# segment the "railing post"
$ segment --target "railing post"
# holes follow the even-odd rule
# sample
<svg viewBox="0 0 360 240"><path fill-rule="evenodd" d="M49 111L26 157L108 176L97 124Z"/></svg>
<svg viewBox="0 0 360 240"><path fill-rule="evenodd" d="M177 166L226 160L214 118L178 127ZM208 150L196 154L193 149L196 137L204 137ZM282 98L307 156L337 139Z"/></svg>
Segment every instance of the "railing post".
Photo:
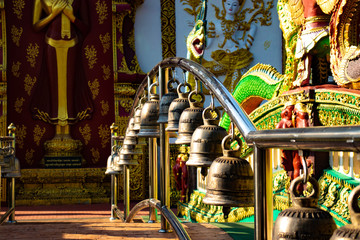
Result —
<svg viewBox="0 0 360 240"><path fill-rule="evenodd" d="M110 220L115 220L119 219L119 216L117 216L116 211L118 200L118 178L116 174L111 174L111 215ZM113 149L116 143L114 139L115 136L117 136L117 133L118 127L117 127L114 122L110 127L111 133L111 156L113 153Z"/></svg>
<svg viewBox="0 0 360 240"><path fill-rule="evenodd" d="M162 206L170 207L170 189L169 182L170 178L169 155L169 138L168 134L165 130L165 126L164 122L159 124L160 138L160 181L161 191L160 193L161 199L160 199ZM169 69L159 67L159 94L160 100L165 93L165 84L167 83L169 74ZM161 228L158 232L170 232L170 226L163 215L161 217Z"/></svg>
<svg viewBox="0 0 360 240"><path fill-rule="evenodd" d="M124 170L123 168L124 174L124 210L124 219L125 221L128 215L129 215L130 209L130 169L128 165L124 165Z"/></svg>
<svg viewBox="0 0 360 240"><path fill-rule="evenodd" d="M15 178L13 177L12 176L11 181L9 184L10 185L9 190L8 192L10 197L9 200L9 209L14 209L14 211L10 214L8 219L8 223L14 223L18 222L15 219ZM15 146L15 138L16 126L15 128L14 124L10 124L8 128L8 130L9 136L13 137L12 146L12 147L14 150L13 155L14 153L14 159L16 155ZM1 176L1 172L0 170L0 174Z"/></svg>

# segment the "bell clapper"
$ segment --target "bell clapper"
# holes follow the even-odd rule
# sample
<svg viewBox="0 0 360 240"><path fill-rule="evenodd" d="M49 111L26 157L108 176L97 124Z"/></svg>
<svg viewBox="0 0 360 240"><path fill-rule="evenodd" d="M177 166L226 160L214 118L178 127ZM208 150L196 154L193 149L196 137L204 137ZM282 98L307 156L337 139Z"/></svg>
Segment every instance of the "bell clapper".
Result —
<svg viewBox="0 0 360 240"><path fill-rule="evenodd" d="M225 219L227 219L229 214L231 211L231 207L228 207L224 206L222 212L223 210L224 218Z"/></svg>

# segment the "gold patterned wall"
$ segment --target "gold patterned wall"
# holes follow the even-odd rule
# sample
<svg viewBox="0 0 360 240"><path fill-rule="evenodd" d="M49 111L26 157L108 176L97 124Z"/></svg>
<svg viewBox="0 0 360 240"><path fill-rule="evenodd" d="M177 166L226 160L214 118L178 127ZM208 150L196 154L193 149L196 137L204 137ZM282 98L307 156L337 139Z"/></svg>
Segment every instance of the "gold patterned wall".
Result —
<svg viewBox="0 0 360 240"><path fill-rule="evenodd" d="M7 135L7 118L6 120L7 112L7 86L6 77L7 61L7 57L6 55L7 51L6 42L7 44L6 37L6 20L4 4L4 0L0 0L0 33L1 31L0 40L0 68L1 72L0 83L0 136L4 136Z"/></svg>

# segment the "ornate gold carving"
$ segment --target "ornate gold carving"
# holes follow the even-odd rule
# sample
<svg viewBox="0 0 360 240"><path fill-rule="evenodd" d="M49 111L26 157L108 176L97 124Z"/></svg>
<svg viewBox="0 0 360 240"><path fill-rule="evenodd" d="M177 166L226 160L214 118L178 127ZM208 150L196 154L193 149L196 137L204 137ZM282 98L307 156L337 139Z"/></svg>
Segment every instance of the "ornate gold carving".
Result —
<svg viewBox="0 0 360 240"><path fill-rule="evenodd" d="M115 93L119 95L120 96L133 96L136 92L136 90L129 84L116 84L115 87Z"/></svg>
<svg viewBox="0 0 360 240"><path fill-rule="evenodd" d="M28 62L29 62L31 67L35 67L36 61L36 57L38 56L39 52L39 46L36 42L34 45L31 43L30 43L27 48L27 55L26 57Z"/></svg>
<svg viewBox="0 0 360 240"><path fill-rule="evenodd" d="M91 44L90 48L88 44L85 48L85 56L88 61L89 69L92 69L96 63L97 61L97 52L93 44L92 46Z"/></svg>
<svg viewBox="0 0 360 240"><path fill-rule="evenodd" d="M190 15L194 17L194 23L196 20L196 16L199 11L199 10L201 6L201 0L181 0L179 1L183 4L181 5L187 5L191 7L189 8L184 8L184 12L185 11Z"/></svg>
<svg viewBox="0 0 360 240"><path fill-rule="evenodd" d="M122 107L124 108L126 112L130 112L132 108L133 104L133 102L134 102L132 98L121 98L120 101L121 108Z"/></svg>
<svg viewBox="0 0 360 240"><path fill-rule="evenodd" d="M111 71L110 66L102 65L103 73L104 74L103 77L104 80L108 80L109 79L111 75Z"/></svg>
<svg viewBox="0 0 360 240"><path fill-rule="evenodd" d="M33 80L29 74L27 74L24 80L24 88L28 95L30 96L31 92L31 91L37 80L36 76L35 78L34 76Z"/></svg>
<svg viewBox="0 0 360 240"><path fill-rule="evenodd" d="M35 150L33 149L27 149L25 155L25 159L26 163L30 166L33 165L34 161L33 157L34 155Z"/></svg>
<svg viewBox="0 0 360 240"><path fill-rule="evenodd" d="M125 135L126 127L127 129L128 117L126 116L119 116L119 114L116 114L115 117L115 122L118 127L118 133L120 136L124 136Z"/></svg>
<svg viewBox="0 0 360 240"><path fill-rule="evenodd" d="M103 116L104 116L108 114L109 110L110 110L108 101L101 100L103 101L99 102L101 103L101 109L102 107L101 114Z"/></svg>
<svg viewBox="0 0 360 240"><path fill-rule="evenodd" d="M19 47L20 45L20 39L23 32L23 28L21 27L17 28L16 26L12 25L11 30L12 40L15 45Z"/></svg>
<svg viewBox="0 0 360 240"><path fill-rule="evenodd" d="M80 156L80 152L82 148L82 144L81 141L72 139L71 138L70 136L66 138L54 138L45 142L44 145L47 157L57 157L76 156Z"/></svg>
<svg viewBox="0 0 360 240"><path fill-rule="evenodd" d="M107 143L109 142L110 138L109 136L111 135L110 129L108 125L105 125L101 124L98 128L98 133L101 140L102 148L105 148Z"/></svg>
<svg viewBox="0 0 360 240"><path fill-rule="evenodd" d="M162 43L162 51L163 59L170 57L175 57L176 55L176 47L175 43L176 39L175 14L175 1L171 0L162 0L160 1L161 7L161 21Z"/></svg>
<svg viewBox="0 0 360 240"><path fill-rule="evenodd" d="M91 148L90 150L92 154L92 161L95 165L99 160L100 158L100 154L98 149L97 148L95 149L96 148Z"/></svg>
<svg viewBox="0 0 360 240"><path fill-rule="evenodd" d="M45 127L42 128L38 125L36 125L33 131L34 137L34 141L39 147L40 143L40 139L41 140L43 136L46 131Z"/></svg>
<svg viewBox="0 0 360 240"><path fill-rule="evenodd" d="M100 85L98 79L96 79L92 82L88 81L88 85L92 94L93 99L94 99L98 96L99 92L99 89Z"/></svg>
<svg viewBox="0 0 360 240"><path fill-rule="evenodd" d="M25 6L25 1L23 0L13 0L13 10L14 14L18 17L17 18L21 20L23 15L23 10Z"/></svg>
<svg viewBox="0 0 360 240"><path fill-rule="evenodd" d="M105 1L101 1L99 0L96 3L96 11L98 15L98 20L99 24L103 24L106 19L107 19L108 13L107 14L108 8Z"/></svg>
<svg viewBox="0 0 360 240"><path fill-rule="evenodd" d="M16 77L20 77L20 67L21 63L19 61L15 62L17 63L13 62L12 67L12 74Z"/></svg>
<svg viewBox="0 0 360 240"><path fill-rule="evenodd" d="M110 49L111 45L111 38L109 33L107 33L103 35L101 33L99 36L100 41L103 47L103 53L105 53Z"/></svg>
<svg viewBox="0 0 360 240"><path fill-rule="evenodd" d="M18 97L15 102L14 107L16 112L20 114L22 111L23 104L25 100L22 96L21 98Z"/></svg>
<svg viewBox="0 0 360 240"><path fill-rule="evenodd" d="M135 51L135 40L134 42L135 37L134 33L134 29L133 28L129 34L129 38L127 40L128 44L133 51Z"/></svg>
<svg viewBox="0 0 360 240"><path fill-rule="evenodd" d="M84 140L85 144L85 145L89 145L88 144L91 138L91 129L89 125L90 124L85 124L85 126L83 127L79 127L79 131L81 134Z"/></svg>
<svg viewBox="0 0 360 240"><path fill-rule="evenodd" d="M27 134L26 129L27 129L26 126L22 125L16 128L16 143L18 146L18 147L22 149L24 145L24 139L25 139Z"/></svg>

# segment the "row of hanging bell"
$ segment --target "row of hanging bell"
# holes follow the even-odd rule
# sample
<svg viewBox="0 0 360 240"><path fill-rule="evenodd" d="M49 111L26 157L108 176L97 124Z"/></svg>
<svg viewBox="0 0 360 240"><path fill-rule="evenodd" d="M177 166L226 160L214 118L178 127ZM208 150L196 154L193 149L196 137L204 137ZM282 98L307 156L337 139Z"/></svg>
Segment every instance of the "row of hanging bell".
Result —
<svg viewBox="0 0 360 240"><path fill-rule="evenodd" d="M226 219L231 210L231 207L249 207L254 205L254 177L252 169L248 161L244 159L240 158L241 151L241 141L237 136L233 136L231 134L222 139L221 145L223 150L223 156L216 158L210 165L208 180L206 184L206 194L202 202L210 205L223 206L224 219ZM235 151L230 148L230 143L232 139L237 141L239 146Z"/></svg>
<svg viewBox="0 0 360 240"><path fill-rule="evenodd" d="M333 233L337 228L335 222L330 214L326 211L319 209L317 206L319 195L319 184L313 177L309 177L308 182L312 184L313 189L309 196L305 197L300 197L296 190L298 185L299 184L305 181L303 176L299 176L292 181L290 187L290 194L293 205L292 207L280 212L275 222L272 236L274 240L287 239L330 239Z"/></svg>
<svg viewBox="0 0 360 240"><path fill-rule="evenodd" d="M160 101L159 113L159 117L157 123L168 123L169 108L171 104L178 96L177 89L173 87L173 83L174 85L176 83L179 87L179 83L180 84L178 80L174 78L172 78L172 79L168 81L167 86L168 92L165 94L163 96Z"/></svg>

